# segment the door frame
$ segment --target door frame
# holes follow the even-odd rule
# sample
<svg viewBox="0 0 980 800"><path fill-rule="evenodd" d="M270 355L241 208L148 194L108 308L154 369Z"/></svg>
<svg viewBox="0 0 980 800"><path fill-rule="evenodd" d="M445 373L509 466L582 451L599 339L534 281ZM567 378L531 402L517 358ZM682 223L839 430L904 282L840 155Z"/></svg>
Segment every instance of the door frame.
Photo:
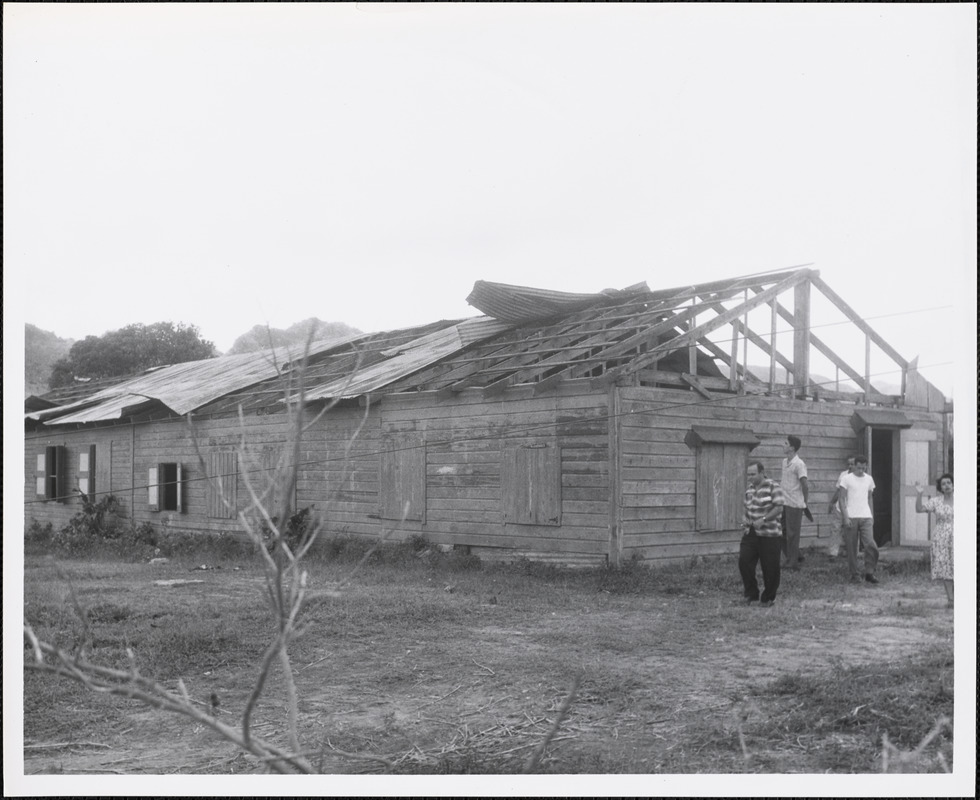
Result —
<svg viewBox="0 0 980 800"><path fill-rule="evenodd" d="M904 542L906 527L905 511L909 504L907 500L914 500L916 496L913 482L915 477L909 476L905 445L911 442L928 442L926 485L929 481L936 464L936 450L939 440L938 431L922 428L913 428L898 430L899 459L900 469L894 501L899 508L898 544L922 547L925 543L921 541ZM931 541L932 520L930 515L925 515L927 528L926 542ZM917 516L917 511L908 512Z"/></svg>

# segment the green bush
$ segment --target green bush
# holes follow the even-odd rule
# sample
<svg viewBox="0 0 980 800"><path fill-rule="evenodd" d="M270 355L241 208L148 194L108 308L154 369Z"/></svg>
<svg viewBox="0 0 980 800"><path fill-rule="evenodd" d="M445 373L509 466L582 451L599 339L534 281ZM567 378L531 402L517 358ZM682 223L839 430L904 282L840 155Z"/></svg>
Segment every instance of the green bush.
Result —
<svg viewBox="0 0 980 800"><path fill-rule="evenodd" d="M126 530L120 515L121 508L118 499L113 495L107 495L95 503L86 495L82 494L82 510L73 516L70 521L52 537L52 543L57 547L71 553L77 553L88 549L98 543L106 541L115 541L121 538Z"/></svg>
<svg viewBox="0 0 980 800"><path fill-rule="evenodd" d="M31 544L47 544L51 542L54 536L53 524L49 521L43 525L33 518L25 530L25 542Z"/></svg>
<svg viewBox="0 0 980 800"><path fill-rule="evenodd" d="M144 521L138 525L131 525L125 537L131 545L144 545L156 547L158 542L158 536L152 524L148 521Z"/></svg>

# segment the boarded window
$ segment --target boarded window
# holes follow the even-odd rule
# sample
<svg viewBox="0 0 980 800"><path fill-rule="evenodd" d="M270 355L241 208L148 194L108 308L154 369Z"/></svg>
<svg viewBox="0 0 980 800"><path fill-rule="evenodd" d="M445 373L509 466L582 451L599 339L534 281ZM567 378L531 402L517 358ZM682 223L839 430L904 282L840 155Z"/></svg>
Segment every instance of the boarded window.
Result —
<svg viewBox="0 0 980 800"><path fill-rule="evenodd" d="M80 494L85 496L93 503L96 499L96 445L82 446L79 455L79 462L77 478L77 487Z"/></svg>
<svg viewBox="0 0 980 800"><path fill-rule="evenodd" d="M213 452L209 454L207 496L207 512L209 518L232 519L236 517L238 508L237 495L237 486L238 464L237 454L233 451Z"/></svg>
<svg viewBox="0 0 980 800"><path fill-rule="evenodd" d="M380 515L382 519L425 521L426 489L426 454L424 441L420 435L407 435L396 437L389 437L384 440L379 460L379 493Z"/></svg>
<svg viewBox="0 0 980 800"><path fill-rule="evenodd" d="M243 494L242 499L244 505L250 508L257 501L273 517L277 519L282 510L286 497L285 492L290 485L293 449L287 445L264 445L258 448L244 450L239 454L238 467L240 471ZM292 483L292 490L289 500L290 509L295 511L297 500L297 487Z"/></svg>
<svg viewBox="0 0 980 800"><path fill-rule="evenodd" d="M741 444L703 443L698 448L697 457L696 510L696 528L701 531L734 530L740 527L744 509L744 495L746 488L746 466L750 453L749 445Z"/></svg>
<svg viewBox="0 0 980 800"><path fill-rule="evenodd" d="M746 469L751 452L759 443L759 438L749 430L696 425L685 435L685 443L697 452L696 498L696 531L736 530L740 527L744 509L744 494L747 486Z"/></svg>
<svg viewBox="0 0 980 800"><path fill-rule="evenodd" d="M553 444L527 444L506 448L503 453L501 482L504 517L506 523L541 525L560 525L561 513L561 480L559 448Z"/></svg>
<svg viewBox="0 0 980 800"><path fill-rule="evenodd" d="M183 486L184 477L182 465L178 463L161 463L148 469L148 506L150 511L174 511L183 512L184 493Z"/></svg>
<svg viewBox="0 0 980 800"><path fill-rule="evenodd" d="M63 446L57 445L46 447L43 453L38 453L36 463L36 493L38 498L44 500L54 500L58 502L64 502L67 498L67 449Z"/></svg>

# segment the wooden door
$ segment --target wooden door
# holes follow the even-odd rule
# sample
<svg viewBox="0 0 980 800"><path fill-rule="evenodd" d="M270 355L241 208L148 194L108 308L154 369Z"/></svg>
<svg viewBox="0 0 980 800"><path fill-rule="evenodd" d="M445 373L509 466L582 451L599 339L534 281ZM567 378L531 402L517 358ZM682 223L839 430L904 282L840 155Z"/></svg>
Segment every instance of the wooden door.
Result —
<svg viewBox="0 0 980 800"><path fill-rule="evenodd" d="M898 511L900 517L898 529L900 533L899 544L905 546L923 546L928 544L930 531L929 515L916 513L915 508L916 494L915 485L917 481L928 487L932 481L931 474L931 457L937 437L935 431L909 429L900 431L901 462Z"/></svg>

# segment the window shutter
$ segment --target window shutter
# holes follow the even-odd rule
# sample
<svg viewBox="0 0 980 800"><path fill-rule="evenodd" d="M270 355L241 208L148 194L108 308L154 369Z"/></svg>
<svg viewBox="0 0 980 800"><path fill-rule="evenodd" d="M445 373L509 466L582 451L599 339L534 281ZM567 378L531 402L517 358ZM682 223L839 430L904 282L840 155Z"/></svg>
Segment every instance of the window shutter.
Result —
<svg viewBox="0 0 980 800"><path fill-rule="evenodd" d="M379 495L380 515L383 519L410 520L424 522L426 506L426 451L424 441L419 435L386 439L379 461Z"/></svg>
<svg viewBox="0 0 980 800"><path fill-rule="evenodd" d="M48 446L46 449L46 455L45 472L46 476L45 495L47 499L54 499L58 497L57 488L57 446Z"/></svg>
<svg viewBox="0 0 980 800"><path fill-rule="evenodd" d="M184 513L184 464L177 464L177 504L174 510L182 514Z"/></svg>
<svg viewBox="0 0 980 800"><path fill-rule="evenodd" d="M696 504L696 531L736 530L740 524L746 487L746 463L750 455L750 447L740 443L733 444L706 442L697 447L697 462L695 498Z"/></svg>
<svg viewBox="0 0 980 800"><path fill-rule="evenodd" d="M90 501L94 502L96 490L95 484L96 464L96 445L90 445L87 447L83 446L79 453L79 464L77 480L77 485L80 492L87 497Z"/></svg>
<svg viewBox="0 0 980 800"><path fill-rule="evenodd" d="M42 453L38 453L36 459L36 492L37 498L42 500L47 499L47 457L46 452Z"/></svg>
<svg viewBox="0 0 980 800"><path fill-rule="evenodd" d="M44 493L45 499L54 500L58 502L64 502L67 498L67 462L66 449L63 445L47 446L45 450L44 479ZM40 467L40 458L38 463Z"/></svg>
<svg viewBox="0 0 980 800"><path fill-rule="evenodd" d="M155 467L150 467L148 471L148 479L147 483L148 489L148 507L150 511L160 511L160 503L159 499L160 493L159 479L160 471L160 466Z"/></svg>
<svg viewBox="0 0 980 800"><path fill-rule="evenodd" d="M560 525L561 509L561 495L560 452L557 446L551 443L542 445L523 445L507 449L502 458L502 490L504 506L504 521L519 524L548 525Z"/></svg>
<svg viewBox="0 0 980 800"><path fill-rule="evenodd" d="M68 465L67 448L63 446L55 446L56 473L55 494L59 502L65 502L69 496L68 481Z"/></svg>
<svg viewBox="0 0 980 800"><path fill-rule="evenodd" d="M208 517L213 518L235 518L237 514L237 454L233 452L214 452L209 455L209 474L207 503L208 507Z"/></svg>
<svg viewBox="0 0 980 800"><path fill-rule="evenodd" d="M175 510L179 513L184 513L184 502L183 469L182 464L178 463L176 465L176 501Z"/></svg>

